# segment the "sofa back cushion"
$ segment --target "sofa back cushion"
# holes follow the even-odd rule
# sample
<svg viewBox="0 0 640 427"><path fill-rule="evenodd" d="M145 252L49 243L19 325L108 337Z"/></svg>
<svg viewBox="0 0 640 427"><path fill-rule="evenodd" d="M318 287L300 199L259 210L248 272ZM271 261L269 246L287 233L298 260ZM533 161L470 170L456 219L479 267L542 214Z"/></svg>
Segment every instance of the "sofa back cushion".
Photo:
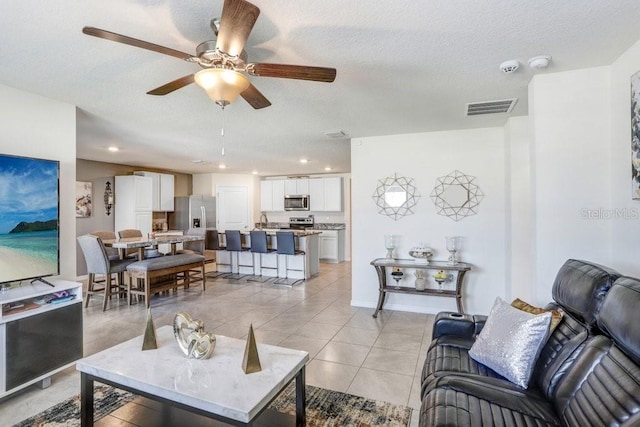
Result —
<svg viewBox="0 0 640 427"><path fill-rule="evenodd" d="M554 396L557 385L570 367L590 336L588 329L583 323L568 313L564 313L563 318L558 327L554 330L545 344L542 348L536 364L532 378L540 390L548 400L552 400ZM546 308L555 308L552 304Z"/></svg>
<svg viewBox="0 0 640 427"><path fill-rule="evenodd" d="M597 335L591 337L558 386L554 402L556 410L564 425L577 427L590 426L640 426L640 368L606 335Z"/></svg>
<svg viewBox="0 0 640 427"><path fill-rule="evenodd" d="M640 425L640 331L638 325L640 321L640 280L624 277L617 280L607 294L596 316L599 328L604 334L590 337L584 347L559 384L554 401L557 411L566 424L572 426L597 425L618 425L623 426Z"/></svg>
<svg viewBox="0 0 640 427"><path fill-rule="evenodd" d="M544 308L549 309L557 309L563 311L563 318L559 325L551 334L548 340L541 350L532 377L535 381L537 386L548 400L552 400L554 396L559 383L584 346L596 324L595 314L600 307L603 299L615 280L620 276L616 271L600 265L584 261L569 259L564 264L559 271L553 285L553 302Z"/></svg>
<svg viewBox="0 0 640 427"><path fill-rule="evenodd" d="M560 269L556 277L552 290L553 299L562 309L584 323L589 327L595 326L597 313L606 294L620 274L614 270L600 265L584 261L568 259Z"/></svg>
<svg viewBox="0 0 640 427"><path fill-rule="evenodd" d="M638 363L640 359L640 315L637 310L640 310L640 280L628 277L622 277L617 280L607 295L597 316L598 326L601 331L613 339L616 343L627 355Z"/></svg>

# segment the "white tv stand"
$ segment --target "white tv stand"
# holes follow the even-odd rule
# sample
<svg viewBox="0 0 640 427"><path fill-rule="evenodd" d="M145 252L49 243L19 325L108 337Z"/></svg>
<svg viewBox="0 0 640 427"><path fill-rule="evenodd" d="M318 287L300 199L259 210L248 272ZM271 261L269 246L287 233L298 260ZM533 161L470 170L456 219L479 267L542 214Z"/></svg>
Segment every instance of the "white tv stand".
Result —
<svg viewBox="0 0 640 427"><path fill-rule="evenodd" d="M75 361L82 358L82 283L63 280L50 280L54 287L38 281L31 283L24 281L22 286L16 286L0 291L0 304L2 308L0 315L0 398L4 397L26 387L39 382L42 388L49 386L52 375L74 365ZM76 296L68 301L43 303L43 299L64 291Z"/></svg>

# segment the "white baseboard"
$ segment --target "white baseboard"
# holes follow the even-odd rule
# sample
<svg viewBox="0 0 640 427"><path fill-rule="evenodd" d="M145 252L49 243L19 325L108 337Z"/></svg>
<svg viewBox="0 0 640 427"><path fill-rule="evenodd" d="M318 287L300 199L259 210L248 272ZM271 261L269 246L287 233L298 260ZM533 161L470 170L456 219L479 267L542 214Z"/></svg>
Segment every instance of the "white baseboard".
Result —
<svg viewBox="0 0 640 427"><path fill-rule="evenodd" d="M429 314L436 314L442 311L451 311L441 307L431 307L417 306L402 304L385 303L383 307L382 311L388 310L418 313ZM377 305L377 302L365 301L351 300L351 306L358 307L375 309Z"/></svg>

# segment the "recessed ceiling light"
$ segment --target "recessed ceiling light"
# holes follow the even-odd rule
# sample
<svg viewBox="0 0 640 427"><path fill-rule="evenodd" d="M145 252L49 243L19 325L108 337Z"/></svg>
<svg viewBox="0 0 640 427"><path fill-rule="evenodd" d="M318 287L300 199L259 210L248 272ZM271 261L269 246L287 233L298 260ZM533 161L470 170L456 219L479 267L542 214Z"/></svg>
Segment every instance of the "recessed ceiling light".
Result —
<svg viewBox="0 0 640 427"><path fill-rule="evenodd" d="M226 167L226 165L222 163L218 165L219 169L225 169Z"/></svg>
<svg viewBox="0 0 640 427"><path fill-rule="evenodd" d="M330 171L333 169L330 167L325 167L324 170L326 171Z"/></svg>
<svg viewBox="0 0 640 427"><path fill-rule="evenodd" d="M108 149L108 151L113 152L118 152L119 150L120 149L116 146L109 146Z"/></svg>
<svg viewBox="0 0 640 427"><path fill-rule="evenodd" d="M257 175L258 173L258 171L257 170L253 170L252 173L253 175Z"/></svg>
<svg viewBox="0 0 640 427"><path fill-rule="evenodd" d="M302 158L304 159L300 159L300 163L304 164L308 163L308 159Z"/></svg>

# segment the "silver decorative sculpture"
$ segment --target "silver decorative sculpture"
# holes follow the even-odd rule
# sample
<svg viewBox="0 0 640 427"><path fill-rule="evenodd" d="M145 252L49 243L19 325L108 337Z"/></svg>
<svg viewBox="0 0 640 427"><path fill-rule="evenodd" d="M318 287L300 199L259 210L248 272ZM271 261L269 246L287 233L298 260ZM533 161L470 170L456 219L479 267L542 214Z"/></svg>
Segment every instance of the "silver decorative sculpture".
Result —
<svg viewBox="0 0 640 427"><path fill-rule="evenodd" d="M430 196L436 207L437 213L450 218L455 221L459 221L464 217L477 214L479 204L484 195L480 189L474 182L476 178L465 174L457 170L455 170L448 175L437 178L435 187Z"/></svg>
<svg viewBox="0 0 640 427"><path fill-rule="evenodd" d="M203 359L209 358L213 353L215 347L216 341L215 335L204 332L204 323L200 320L194 320L187 312L179 312L174 318L173 326L174 332L174 336L182 352L190 358Z"/></svg>

